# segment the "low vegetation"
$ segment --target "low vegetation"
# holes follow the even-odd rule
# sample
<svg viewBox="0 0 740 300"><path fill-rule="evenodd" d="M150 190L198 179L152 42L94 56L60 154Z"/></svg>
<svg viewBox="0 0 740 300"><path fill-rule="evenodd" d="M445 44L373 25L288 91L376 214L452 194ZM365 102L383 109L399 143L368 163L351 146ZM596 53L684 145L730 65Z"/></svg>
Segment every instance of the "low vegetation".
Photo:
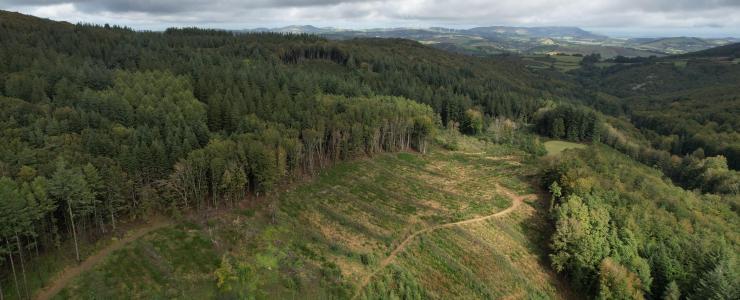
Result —
<svg viewBox="0 0 740 300"><path fill-rule="evenodd" d="M446 139L456 139L460 150L452 151L434 146L426 156L416 153L380 154L372 158L340 163L320 173L316 179L275 195L273 201L238 210L213 212L209 217L194 217L175 227L158 231L118 252L93 272L85 274L60 294L64 298L134 295L150 298L192 296L250 298L349 298L355 295L361 281L376 270L380 263L407 235L430 226L493 214L512 205L512 200L495 188L499 185L522 196L535 191L528 180L534 169L521 159L528 156L523 152L458 135L444 134ZM543 245L547 225L541 202L531 199L503 218L429 232L413 240L388 267L379 271L360 294L361 298L385 298L389 297L432 298L519 295L561 297L567 291L548 270ZM193 286L193 289L176 289L181 285Z"/></svg>
<svg viewBox="0 0 740 300"><path fill-rule="evenodd" d="M35 260L47 253L65 256L58 261L75 262L85 258L87 246L111 235L122 223L185 209L200 210L233 205L238 199L272 193L286 181L315 173L339 161L390 151L411 150L423 152L434 129L449 124L475 134L483 129L485 117L494 115L518 121L529 120L543 98L565 99L572 91L564 81L551 82L527 70L517 58L494 60L454 54L402 40L361 39L335 42L317 36L264 33L243 33L191 28L173 28L160 32L139 32L123 27L62 23L4 11L0 15L0 136L0 191L5 201L0 202L0 285L4 294L28 297L45 279L29 279L38 267L51 274L61 263L48 268Z"/></svg>
<svg viewBox="0 0 740 300"><path fill-rule="evenodd" d="M0 10L0 208L0 299L30 298L59 271L111 245L111 239L159 214L173 219L175 224L135 240L77 279L58 295L62 298L555 298L571 296L548 267L560 272L587 298L739 298L737 268L739 171L738 134L737 44L679 57L615 58L604 62L598 54L529 58L512 55L476 57L442 51L413 41L393 39L328 40L319 36L269 33L244 33L192 28L171 28L161 32L140 32L116 26L71 25ZM515 200L547 188L553 197Z"/></svg>
<svg viewBox="0 0 740 300"><path fill-rule="evenodd" d="M562 72L566 72L580 68L580 62L584 56L580 55L554 54L552 55L527 55L523 56L523 60L527 63L528 67L538 69L553 69Z"/></svg>
<svg viewBox="0 0 740 300"><path fill-rule="evenodd" d="M499 298L530 298L555 299L572 297L567 288L545 266L547 261L545 244L549 226L546 216L547 204L528 197L529 200L510 213L505 215L474 223L440 229L426 233L413 240L403 253L390 265L374 277L376 279L361 293L362 297L370 299L386 299L396 297L407 299L446 299L457 298L476 299Z"/></svg>
<svg viewBox="0 0 740 300"><path fill-rule="evenodd" d="M548 155L557 155L566 150L571 149L581 149L587 147L586 145L571 142L554 140L544 142L544 146L546 149Z"/></svg>
<svg viewBox="0 0 740 300"><path fill-rule="evenodd" d="M740 110L740 90L736 87L740 79L740 65L730 63L732 58L740 54L740 47L735 44L716 48L716 51L698 52L692 55L660 58L622 59L623 63L618 63L606 69L586 67L574 73L592 95L585 99L588 104L606 114L623 117L630 120L650 142L652 147L679 156L684 156L700 149L709 156L721 155L727 158L729 167L736 170L740 167L740 135L737 115Z"/></svg>

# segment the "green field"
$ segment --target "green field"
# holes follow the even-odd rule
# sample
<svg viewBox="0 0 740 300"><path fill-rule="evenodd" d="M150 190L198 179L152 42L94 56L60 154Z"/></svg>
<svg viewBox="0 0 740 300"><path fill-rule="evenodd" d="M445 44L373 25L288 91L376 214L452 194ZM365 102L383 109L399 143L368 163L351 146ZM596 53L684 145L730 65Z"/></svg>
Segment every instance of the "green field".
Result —
<svg viewBox="0 0 740 300"><path fill-rule="evenodd" d="M555 278L543 265L547 265L543 246L546 242L542 233L548 231L548 223L540 202L532 201L527 203L509 215L487 221L434 231L419 238L401 255L396 263L392 264L381 273L364 292L362 296L372 299L386 299L398 296L413 300L416 295L423 299L534 299L572 298Z"/></svg>
<svg viewBox="0 0 740 300"><path fill-rule="evenodd" d="M414 238L392 263L385 268L378 268L380 262L410 234L431 226L493 214L513 204L495 188L497 184L519 195L531 194L535 191L527 179L534 169L520 158L521 153L468 138L457 137L459 150L451 151L436 147L428 154L408 153L386 154L335 165L308 182L272 196L273 201L261 200L250 207L216 212L208 216L190 217L177 226L157 231L116 252L94 270L80 277L59 294L57 298L119 298L123 295L145 298L287 298L303 299L351 298L356 292L363 278L369 278L369 284L359 295L365 298L387 298L407 296L442 299L468 297L561 298L564 293L543 258L545 218L539 213L537 200L528 201L509 214L500 218L431 231ZM368 277L377 269L377 276Z"/></svg>
<svg viewBox="0 0 740 300"><path fill-rule="evenodd" d="M552 67L562 72L565 72L579 68L582 57L577 56L565 55L555 55L533 54L528 55L522 57L528 64L528 66L537 69L544 69Z"/></svg>
<svg viewBox="0 0 740 300"><path fill-rule="evenodd" d="M549 56L555 59L554 66L561 71L566 72L575 69L580 68L580 63L583 58L578 56L562 55L553 55Z"/></svg>
<svg viewBox="0 0 740 300"><path fill-rule="evenodd" d="M554 140L552 141L548 141L544 143L545 147L547 151L548 155L556 155L568 149L579 149L587 147L587 145L570 142L564 141Z"/></svg>
<svg viewBox="0 0 740 300"><path fill-rule="evenodd" d="M677 60L673 62L675 67L680 68L685 68L688 62L687 60Z"/></svg>

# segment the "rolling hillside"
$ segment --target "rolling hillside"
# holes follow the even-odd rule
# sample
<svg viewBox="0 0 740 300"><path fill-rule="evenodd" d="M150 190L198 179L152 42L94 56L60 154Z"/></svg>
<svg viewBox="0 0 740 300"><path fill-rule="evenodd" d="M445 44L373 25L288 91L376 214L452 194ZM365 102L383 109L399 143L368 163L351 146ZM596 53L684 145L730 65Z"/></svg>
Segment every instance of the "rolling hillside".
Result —
<svg viewBox="0 0 740 300"><path fill-rule="evenodd" d="M619 97L611 103L624 109L623 111L636 126L644 130L645 135L651 137L654 147L672 152L677 155L688 155L700 148L708 155L725 155L731 169L740 169L740 125L736 116L740 113L740 91L737 84L740 80L740 65L735 59L739 54L737 43L689 54L666 57L635 64L618 64L606 69L597 76L589 75L585 78L597 79L600 91Z"/></svg>
<svg viewBox="0 0 740 300"><path fill-rule="evenodd" d="M543 212L544 205L527 178L533 169L520 153L511 149L459 136L460 151L450 151L435 147L428 155L412 153L389 154L336 165L309 182L295 184L288 190L275 196L274 204L255 203L252 208L213 212L186 218L179 225L157 231L114 253L91 272L82 275L61 292L60 298L117 297L124 294L147 298L174 297L340 298L383 299L395 297L431 299L504 297L527 298L535 297L570 298L570 292L549 269L543 257L547 227Z"/></svg>
<svg viewBox="0 0 740 300"><path fill-rule="evenodd" d="M688 37L645 38L622 39L612 38L587 31L577 27L516 27L500 26L478 27L467 29L455 29L438 27L424 28L379 28L360 30L353 30L334 28L319 28L309 25L299 26L295 25L277 28L259 28L247 30L253 32L272 32L317 34L332 39L345 39L374 37L379 38L399 38L415 40L445 50L473 55L486 55L510 52L528 54L560 53L585 55L596 53L607 59L618 56L635 57L659 56L684 53L702 50L737 42L735 38L715 39Z"/></svg>
<svg viewBox="0 0 740 300"><path fill-rule="evenodd" d="M651 50L669 54L680 54L690 52L694 52L728 44L728 42L737 42L732 40L722 40L704 39L693 37L671 37L669 38L648 39L642 40L632 40L637 42L634 47L640 49Z"/></svg>
<svg viewBox="0 0 740 300"><path fill-rule="evenodd" d="M187 27L145 32L114 25L70 24L0 10L0 214L0 299L556 299L587 298L620 299L740 299L740 276L737 271L740 141L739 62L735 44L688 55L603 59L596 55L533 54L465 55L455 52L495 54L514 49L618 51L630 41L605 38L574 28L477 28L477 34L443 28L374 30L355 33L332 28L301 26L243 32ZM681 42L650 40L657 48Z"/></svg>

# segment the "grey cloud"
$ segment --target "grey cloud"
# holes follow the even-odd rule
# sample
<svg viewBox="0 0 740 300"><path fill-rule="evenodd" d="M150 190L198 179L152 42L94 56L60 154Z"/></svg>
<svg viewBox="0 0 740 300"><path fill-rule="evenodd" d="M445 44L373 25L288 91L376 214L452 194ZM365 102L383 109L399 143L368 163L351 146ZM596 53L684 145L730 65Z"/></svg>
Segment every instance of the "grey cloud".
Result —
<svg viewBox="0 0 740 300"><path fill-rule="evenodd" d="M740 0L706 0L702 1L692 0L655 0L651 1L626 1L628 2L632 2L633 5L646 11L666 11L693 10L699 10L720 8L733 7L740 7Z"/></svg>
<svg viewBox="0 0 740 300"><path fill-rule="evenodd" d="M49 5L67 3L73 1L65 0L3 0L5 1L0 1L1 4L8 5L20 6L25 5L31 6L44 5ZM80 0L82 1L74 1L77 2L81 2L85 0Z"/></svg>
<svg viewBox="0 0 740 300"><path fill-rule="evenodd" d="M193 11L230 10L274 8L324 6L334 5L345 3L370 2L370 0L249 0L245 1L233 0L215 0L211 1L193 0L0 0L0 4L5 4L13 6L42 6L60 4L71 4L83 11L91 13L96 12L136 12L154 14L185 12Z"/></svg>
<svg viewBox="0 0 740 300"><path fill-rule="evenodd" d="M550 1L528 0L515 1L443 0L423 0L414 2L418 4L419 10L410 16L418 15L420 19L435 18L434 11L444 11L443 15L453 13L460 19L466 18L468 14L488 13L492 15L498 15L495 11L497 7L501 7L500 12L521 7L529 7L533 14L544 13L553 8L560 6L569 6L575 9L589 9L596 8L604 12L638 11L653 12L699 11L726 8L740 8L740 0L627 0L589 1ZM80 10L90 13L101 12L135 12L153 14L163 14L185 12L232 11L275 8L335 6L341 4L374 3L387 2L383 0L215 0L208 1L196 0L0 0L0 4L4 6L17 6L35 7L59 4L72 4ZM377 7L383 12L389 14L398 14L398 12L387 9L405 5L404 0L388 1L391 5ZM579 5L568 5L574 3ZM540 4L534 6L529 4Z"/></svg>
<svg viewBox="0 0 740 300"><path fill-rule="evenodd" d="M138 0L116 1L91 1L84 1L74 2L74 6L85 12L93 13L98 12L138 12L152 14L167 14L194 11L210 10L207 3L202 1L188 0L176 0L156 1Z"/></svg>
<svg viewBox="0 0 740 300"><path fill-rule="evenodd" d="M412 0L209 0L205 1L191 0L0 0L0 9L13 9L50 18L71 21L105 22L128 25L147 24L142 26L190 25L201 26L268 26L272 24L315 24L319 25L360 24L355 27L370 26L459 25L575 25L589 27L712 27L721 26L740 31L740 0Z"/></svg>

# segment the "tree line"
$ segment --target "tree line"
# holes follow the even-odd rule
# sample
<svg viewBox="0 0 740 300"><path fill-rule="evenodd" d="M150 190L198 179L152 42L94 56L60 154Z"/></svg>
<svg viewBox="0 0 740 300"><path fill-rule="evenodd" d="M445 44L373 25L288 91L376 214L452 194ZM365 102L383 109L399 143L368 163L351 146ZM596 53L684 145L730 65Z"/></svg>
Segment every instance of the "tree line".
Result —
<svg viewBox="0 0 740 300"><path fill-rule="evenodd" d="M470 91L456 89L464 84L460 65L477 67L465 57L448 58L445 53L410 44L392 45L378 41L332 42L309 35L245 34L190 28L153 32L136 32L123 27L57 23L2 11L0 25L0 135L5 142L0 148L0 266L0 288L4 294L30 298L30 268L37 268L36 258L48 252L66 253L79 260L85 247L127 220L147 217L150 213L230 205L249 195L269 193L282 181L304 173L311 174L340 160L386 151L426 151L429 138L441 123L441 111L430 107L432 97L444 105L447 119L458 118L472 103ZM391 51L427 53L448 61L438 66L432 60L416 62L390 58ZM504 82L517 95L534 106L536 93ZM489 80L499 66L491 64L475 69ZM522 114L529 109L514 103L509 114ZM425 73L432 68L439 72L434 78ZM488 97L504 97L478 89ZM429 92L425 99L417 91ZM416 96L415 102L402 96Z"/></svg>
<svg viewBox="0 0 740 300"><path fill-rule="evenodd" d="M535 116L535 129L539 134L553 138L577 142L598 143L605 144L629 156L635 160L660 170L676 184L686 189L716 194L737 195L740 191L740 173L731 168L726 157L722 155L708 156L701 148L682 156L672 154L669 150L657 149L653 147L654 142L646 141L647 137L638 132L629 133L625 130L618 129L611 123L620 124L615 118L608 122L602 115L592 109L583 106L571 104L558 104L553 108L546 105Z"/></svg>
<svg viewBox="0 0 740 300"><path fill-rule="evenodd" d="M558 105L554 108L541 110L536 119L535 129L539 134L556 139L563 139L578 142L599 142L601 135L601 131L603 131L603 122L596 112L591 109L580 106L564 104L565 105Z"/></svg>
<svg viewBox="0 0 740 300"><path fill-rule="evenodd" d="M674 186L658 171L635 162L624 155L603 146L593 146L583 150L565 152L561 158L546 162L540 174L541 182L548 188L552 196L550 207L552 221L555 226L550 245L550 260L554 269L568 277L575 287L591 297L602 299L680 299L734 299L740 296L740 275L737 271L737 259L738 247L735 230L737 219L737 197L693 193Z"/></svg>
<svg viewBox="0 0 740 300"><path fill-rule="evenodd" d="M602 69L589 64L572 73L588 97L575 98L607 114L628 119L649 139L653 148L666 151L679 156L687 155L701 148L708 156L722 155L727 159L729 167L734 170L740 169L740 124L736 116L740 110L739 91L736 84L740 81L740 65L724 63L723 59L737 54L737 45L729 45L712 51L662 58L623 59L611 60L617 64Z"/></svg>
<svg viewBox="0 0 740 300"><path fill-rule="evenodd" d="M61 247L64 240L71 240L76 260L80 259L79 243L114 229L120 216L142 217L154 212L175 209L197 209L235 204L249 193L267 193L282 179L302 173L312 173L339 160L381 152L411 149L426 151L428 139L440 122L429 106L398 97L352 97L315 95L310 113L313 126L301 128L263 120L254 114L237 117L234 133L221 135L209 133L205 105L196 100L186 79L163 72L132 73L120 71L115 74L113 87L100 91L85 90L73 107L66 106L54 110L12 98L1 98L10 109L3 112L10 115L1 126L11 145L4 147L7 160L4 167L17 169L10 175L0 177L2 240L2 249L8 259L16 289L26 286L24 262L30 254ZM22 116L27 126L19 127L13 116L24 108L35 111ZM37 148L29 138L36 134L44 147ZM15 162L16 168L7 162Z"/></svg>
<svg viewBox="0 0 740 300"><path fill-rule="evenodd" d="M599 115L573 105L540 110L550 100L560 102L591 97L568 78L532 72L514 55L492 59L452 54L405 40L363 39L333 42L317 36L268 33L243 33L193 28L172 28L162 32L138 32L124 27L61 23L0 11L0 136L0 194L3 200L0 205L0 293L29 297L27 269L32 259L47 251L74 253L75 260L80 258L80 248L115 228L123 220L142 218L156 212L232 205L249 194L267 194L284 180L303 173L311 174L340 160L386 151L411 149L425 152L429 138L440 125L472 134L486 134L487 127L495 141L521 146L536 156L545 152L537 136L512 134L524 130L512 124L535 123L535 131L547 136L583 142L602 141L648 164L657 166L689 186L718 194L737 193L736 173L726 171L727 159L705 157L700 151L681 159L634 142L605 125ZM626 257L604 262L604 273L623 275ZM663 165L684 170L676 173Z"/></svg>

